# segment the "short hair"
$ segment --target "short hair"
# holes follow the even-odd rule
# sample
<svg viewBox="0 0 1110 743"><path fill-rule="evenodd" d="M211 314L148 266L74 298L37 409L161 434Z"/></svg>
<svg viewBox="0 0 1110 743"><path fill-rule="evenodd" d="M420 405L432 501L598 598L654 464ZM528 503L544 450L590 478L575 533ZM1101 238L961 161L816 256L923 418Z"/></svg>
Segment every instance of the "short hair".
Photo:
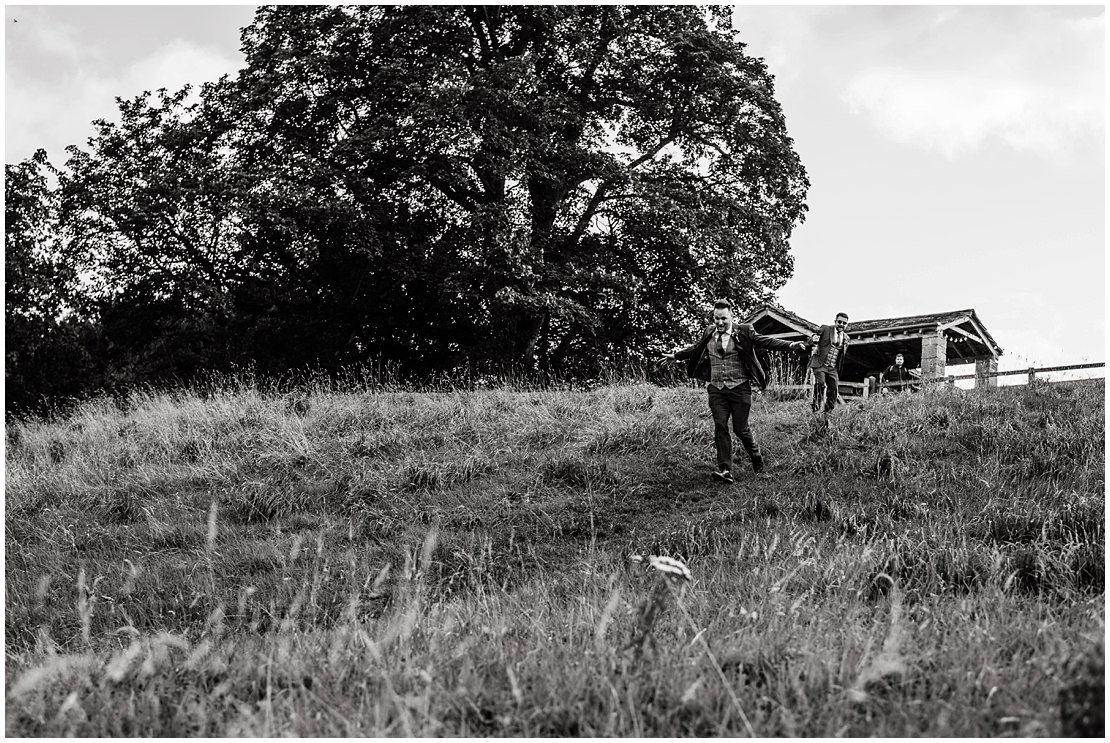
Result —
<svg viewBox="0 0 1110 743"><path fill-rule="evenodd" d="M727 299L717 299L714 305L714 309L717 310L726 309L732 311L732 306L731 302Z"/></svg>
<svg viewBox="0 0 1110 743"><path fill-rule="evenodd" d="M896 352L895 358L899 357L903 357L904 359L904 355L902 352L898 352L897 354Z"/></svg>
<svg viewBox="0 0 1110 743"><path fill-rule="evenodd" d="M844 317L847 320L849 316L848 315L847 313L843 312L838 312L836 316L836 318Z"/></svg>

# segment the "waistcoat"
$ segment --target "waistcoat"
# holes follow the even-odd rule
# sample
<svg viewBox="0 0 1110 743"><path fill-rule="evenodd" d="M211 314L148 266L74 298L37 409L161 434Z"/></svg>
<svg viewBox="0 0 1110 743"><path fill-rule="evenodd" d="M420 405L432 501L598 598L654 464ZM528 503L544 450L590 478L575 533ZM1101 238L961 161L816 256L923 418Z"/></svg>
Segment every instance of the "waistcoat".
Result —
<svg viewBox="0 0 1110 743"><path fill-rule="evenodd" d="M835 370L837 360L843 347L844 341L843 339L840 344L834 343L830 344L829 351L824 362L824 366Z"/></svg>
<svg viewBox="0 0 1110 743"><path fill-rule="evenodd" d="M737 332L732 332L730 342L724 353L723 357L719 355L717 336L715 332L709 342L708 351L710 359L710 377L709 384L719 389L735 387L749 380L747 370L741 357L737 340Z"/></svg>

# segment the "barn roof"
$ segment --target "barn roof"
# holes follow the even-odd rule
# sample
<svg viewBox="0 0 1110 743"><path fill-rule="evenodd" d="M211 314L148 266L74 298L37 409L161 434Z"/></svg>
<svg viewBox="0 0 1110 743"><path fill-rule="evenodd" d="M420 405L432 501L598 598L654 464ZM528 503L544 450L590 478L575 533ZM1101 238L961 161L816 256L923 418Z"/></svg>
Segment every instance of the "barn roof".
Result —
<svg viewBox="0 0 1110 743"><path fill-rule="evenodd" d="M960 311L945 312L911 316L857 321L850 321L852 336L859 332L871 332L884 329L903 329L928 325L942 324L954 321L973 313L973 310L958 310Z"/></svg>
<svg viewBox="0 0 1110 743"><path fill-rule="evenodd" d="M958 320L973 312L973 310L958 310L951 312L936 312L929 314L913 314L903 318L884 318L877 320L853 320L849 321L852 331L865 332L890 328L916 328L922 325L934 325Z"/></svg>
<svg viewBox="0 0 1110 743"><path fill-rule="evenodd" d="M788 327L797 326L811 332L815 331L821 326L777 305L766 305L746 318L745 322L753 324L763 318L769 317Z"/></svg>
<svg viewBox="0 0 1110 743"><path fill-rule="evenodd" d="M849 336L854 339L887 335L896 335L917 330L963 330L979 336L984 345L988 345L995 355L1001 355L1002 349L986 329L973 309L965 309L953 311L901 317L856 321L850 322L848 330Z"/></svg>
<svg viewBox="0 0 1110 743"><path fill-rule="evenodd" d="M848 330L856 355L888 356L895 351L918 355L919 339L942 331L949 341L946 353L949 363L961 363L983 358L1002 356L1002 350L987 330L974 310L968 309L890 318L850 320ZM821 326L777 305L766 305L750 315L745 321L757 326L759 332L785 338L792 338L816 331Z"/></svg>

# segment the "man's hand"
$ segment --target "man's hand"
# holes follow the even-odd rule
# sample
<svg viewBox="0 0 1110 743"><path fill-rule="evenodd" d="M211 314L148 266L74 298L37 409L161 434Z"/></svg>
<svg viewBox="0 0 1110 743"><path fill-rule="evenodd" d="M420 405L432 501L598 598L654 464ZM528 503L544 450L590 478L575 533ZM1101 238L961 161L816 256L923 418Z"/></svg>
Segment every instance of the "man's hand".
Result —
<svg viewBox="0 0 1110 743"><path fill-rule="evenodd" d="M671 360L671 361L675 360L675 352L673 351L668 353L664 353L656 363L660 363L667 360Z"/></svg>
<svg viewBox="0 0 1110 743"><path fill-rule="evenodd" d="M806 346L805 342L801 341L795 341L791 343L791 350L805 350Z"/></svg>

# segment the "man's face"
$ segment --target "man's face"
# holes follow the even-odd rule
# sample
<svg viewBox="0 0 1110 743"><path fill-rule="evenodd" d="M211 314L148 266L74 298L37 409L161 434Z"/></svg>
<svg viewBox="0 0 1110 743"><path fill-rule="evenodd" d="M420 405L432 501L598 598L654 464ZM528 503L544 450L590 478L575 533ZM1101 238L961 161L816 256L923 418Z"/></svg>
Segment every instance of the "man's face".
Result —
<svg viewBox="0 0 1110 743"><path fill-rule="evenodd" d="M732 317L731 309L714 309L713 316L713 321L718 332L722 332L727 331L731 323Z"/></svg>
<svg viewBox="0 0 1110 743"><path fill-rule="evenodd" d="M846 329L848 322L847 318L843 316L838 316L835 320L835 325L838 330L842 332Z"/></svg>
<svg viewBox="0 0 1110 743"><path fill-rule="evenodd" d="M897 354L895 358L895 365L899 367L903 366L904 362L904 358L902 354Z"/></svg>

